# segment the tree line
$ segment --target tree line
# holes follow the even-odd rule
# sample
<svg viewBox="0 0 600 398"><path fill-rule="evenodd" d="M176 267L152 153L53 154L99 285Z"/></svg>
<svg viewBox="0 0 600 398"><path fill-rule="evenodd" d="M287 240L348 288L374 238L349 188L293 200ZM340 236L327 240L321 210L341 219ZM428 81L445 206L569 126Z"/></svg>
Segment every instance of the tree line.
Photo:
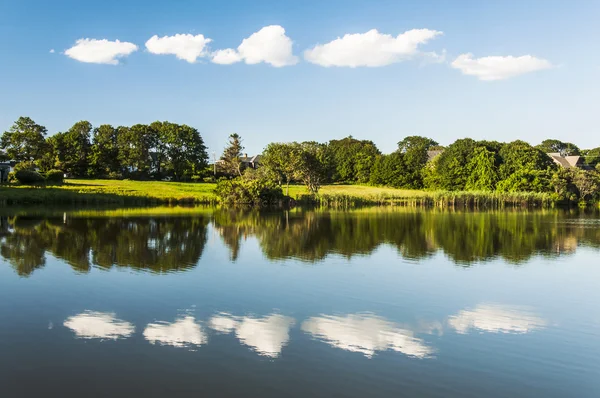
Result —
<svg viewBox="0 0 600 398"><path fill-rule="evenodd" d="M69 130L46 137L47 129L27 117L21 117L0 138L0 145L5 157L45 171L56 169L74 177L108 178L196 180L222 177L223 181L217 187L217 194L226 201L247 202L277 198L288 194L289 184L304 184L311 194L318 194L321 185L330 183L365 184L398 188L455 191L512 192L543 192L555 194L558 200L598 200L600 181L600 148L582 150L572 143L549 139L536 146L520 140L507 143L492 141L478 141L468 138L460 139L445 147L428 137L412 136L403 138L392 153L383 154L372 141L348 137L323 143L311 141L305 142L271 143L263 151L258 168L249 167L243 160L242 138L237 134L230 135L228 144L218 162L209 168L207 149L199 132L193 127L167 122L114 127L106 124L95 128L87 121L76 122ZM546 153L558 153L564 156L583 156L585 169L558 167Z"/></svg>
<svg viewBox="0 0 600 398"><path fill-rule="evenodd" d="M38 169L44 172L55 169L60 170L71 177L94 178L162 179L168 177L178 180L190 180L193 176L201 174L207 168L208 156L204 142L198 130L190 126L167 122L158 122L116 127L106 124L94 128L89 121L78 121L69 130L46 137L47 129L27 117L20 117L9 130L0 137L0 147L4 152L4 158L19 162L30 168Z"/></svg>

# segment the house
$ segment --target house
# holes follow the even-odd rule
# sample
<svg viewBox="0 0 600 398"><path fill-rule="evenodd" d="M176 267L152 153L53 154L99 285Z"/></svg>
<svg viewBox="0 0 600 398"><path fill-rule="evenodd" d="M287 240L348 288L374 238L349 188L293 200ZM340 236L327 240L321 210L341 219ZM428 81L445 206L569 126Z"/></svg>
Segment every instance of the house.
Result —
<svg viewBox="0 0 600 398"><path fill-rule="evenodd" d="M257 169L260 164L260 161L262 157L262 155L260 155L248 156L248 154L244 154L239 158L240 160L242 165L242 169L247 168ZM217 166L218 166L223 163L223 159L220 159L215 162Z"/></svg>
<svg viewBox="0 0 600 398"><path fill-rule="evenodd" d="M3 161L5 162L0 162L0 183L9 181L8 180L8 176L13 170L14 172L14 167L17 163L14 161Z"/></svg>
<svg viewBox="0 0 600 398"><path fill-rule="evenodd" d="M566 168L586 168L583 158L580 156L564 156L559 153L546 153L555 163L561 167Z"/></svg>
<svg viewBox="0 0 600 398"><path fill-rule="evenodd" d="M442 154L444 150L442 149L438 150L431 150L427 151L428 161L431 161L436 157Z"/></svg>
<svg viewBox="0 0 600 398"><path fill-rule="evenodd" d="M247 168L251 168L255 169L259 166L262 155L255 155L251 157L248 156L248 154L244 154L240 159L243 166Z"/></svg>

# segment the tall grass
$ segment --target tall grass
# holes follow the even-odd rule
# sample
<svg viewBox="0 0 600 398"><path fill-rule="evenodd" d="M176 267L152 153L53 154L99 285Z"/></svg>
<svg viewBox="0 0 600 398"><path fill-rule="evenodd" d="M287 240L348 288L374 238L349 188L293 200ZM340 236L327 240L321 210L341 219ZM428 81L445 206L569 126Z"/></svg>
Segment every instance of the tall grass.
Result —
<svg viewBox="0 0 600 398"><path fill-rule="evenodd" d="M322 194L317 196L305 195L299 195L297 201L300 204L316 205L334 208L348 208L364 206L422 206L446 208L459 208L463 207L478 208L529 207L554 207L557 203L551 195L543 193L531 193L527 192L509 193L485 192L463 192L437 191L431 192L417 191L408 195L392 195L388 194L366 195L359 196L346 194Z"/></svg>

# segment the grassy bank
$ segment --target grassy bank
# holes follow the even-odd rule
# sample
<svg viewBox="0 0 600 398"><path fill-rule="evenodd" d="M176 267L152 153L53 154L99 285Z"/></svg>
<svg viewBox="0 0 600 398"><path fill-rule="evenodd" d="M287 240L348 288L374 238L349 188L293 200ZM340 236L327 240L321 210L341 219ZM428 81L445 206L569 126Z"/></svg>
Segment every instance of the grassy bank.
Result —
<svg viewBox="0 0 600 398"><path fill-rule="evenodd" d="M29 204L90 204L143 205L166 204L217 204L217 199L213 192L216 184L202 183L185 183L150 181L106 180L68 180L64 185L39 188L20 186L0 186L0 205ZM401 206L476 207L501 207L508 206L549 207L555 204L550 194L524 193L451 192L410 190L352 185L328 185L322 187L318 198L310 197L304 186L290 186L290 195L301 203L344 208L349 207L395 205Z"/></svg>

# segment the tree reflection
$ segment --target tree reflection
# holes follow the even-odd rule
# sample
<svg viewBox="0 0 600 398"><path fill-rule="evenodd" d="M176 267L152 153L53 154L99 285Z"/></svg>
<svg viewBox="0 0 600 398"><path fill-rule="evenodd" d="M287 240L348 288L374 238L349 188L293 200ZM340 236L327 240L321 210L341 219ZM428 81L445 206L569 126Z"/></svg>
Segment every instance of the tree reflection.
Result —
<svg viewBox="0 0 600 398"><path fill-rule="evenodd" d="M555 256L574 252L578 244L596 247L600 245L600 225L590 228L585 226L585 222L596 218L562 211L548 211L526 212L521 211L467 212L405 209L360 212L324 211L292 211L272 212L219 210L215 212L214 223L225 243L231 250L231 259L236 259L242 237L257 236L261 249L268 259L294 258L312 262L324 259L328 254L337 254L349 258L353 256L370 254L381 245L386 244L395 247L403 258L420 259L441 251L457 264L467 266L475 262L501 257L507 262L518 264L526 261L535 255Z"/></svg>
<svg viewBox="0 0 600 398"><path fill-rule="evenodd" d="M22 221L29 220L22 215L11 218L5 218L2 225L6 224L0 237L0 255L11 263L20 276L26 276L45 264L45 254L48 253L67 262L78 272L88 272L93 265L104 268L119 267L127 267L161 273L184 270L193 267L199 260L207 240L207 229L208 219L204 217L123 217L106 218L52 217L36 217L35 223Z"/></svg>
<svg viewBox="0 0 600 398"><path fill-rule="evenodd" d="M555 256L573 253L579 245L600 247L600 225L596 214L562 211L513 211L465 212L403 208L381 209L358 211L327 211L301 210L263 211L244 209L216 209L206 214L169 214L167 209L163 215L143 215L138 211L109 216L94 213L79 215L61 214L57 216L24 214L0 217L0 255L10 263L22 277L45 265L47 253L68 263L78 272L87 272L94 266L105 268L125 267L162 273L189 269L198 263L207 240L207 226L211 217L213 226L228 249L232 261L237 260L243 241L249 237L255 238L266 258L271 260L294 259L310 262L320 261L333 254L349 259L357 255L369 255L382 245L393 246L404 259L422 259L441 252L460 266L468 266L476 262L498 258L513 264L522 264L535 255Z"/></svg>

